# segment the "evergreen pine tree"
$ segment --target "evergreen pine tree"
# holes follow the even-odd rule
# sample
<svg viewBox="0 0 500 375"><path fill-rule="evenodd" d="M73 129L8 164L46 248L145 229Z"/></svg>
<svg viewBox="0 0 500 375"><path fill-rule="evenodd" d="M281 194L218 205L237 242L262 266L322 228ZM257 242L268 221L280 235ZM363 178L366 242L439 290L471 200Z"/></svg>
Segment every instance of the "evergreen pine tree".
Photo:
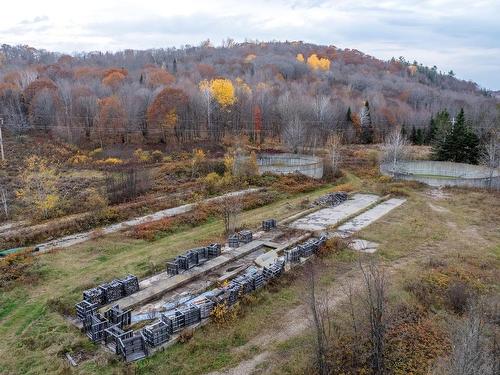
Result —
<svg viewBox="0 0 500 375"><path fill-rule="evenodd" d="M424 133L420 127L416 132L416 144L419 145L423 145L424 143Z"/></svg>
<svg viewBox="0 0 500 375"><path fill-rule="evenodd" d="M373 134L374 132L371 119L370 109L368 101L365 102L360 114L361 130L361 143L366 144L373 143Z"/></svg>
<svg viewBox="0 0 500 375"><path fill-rule="evenodd" d="M404 123L401 128L401 134L404 138L405 139L409 138L408 137L406 127Z"/></svg>
<svg viewBox="0 0 500 375"><path fill-rule="evenodd" d="M437 124L435 119L433 118L435 117L431 117L430 123L425 134L424 141L425 144L430 144L434 141L437 131Z"/></svg>
<svg viewBox="0 0 500 375"><path fill-rule="evenodd" d="M176 74L177 72L177 62L175 58L173 60L173 73Z"/></svg>
<svg viewBox="0 0 500 375"><path fill-rule="evenodd" d="M434 156L437 160L448 161L463 163L477 164L480 156L480 144L478 136L474 133L466 123L463 108L462 108L456 119L456 123L452 125L440 123L438 131L439 136L433 148L433 152Z"/></svg>
<svg viewBox="0 0 500 375"><path fill-rule="evenodd" d="M415 126L413 126L412 129L410 137L410 142L415 145L416 143L417 145L417 134Z"/></svg>
<svg viewBox="0 0 500 375"><path fill-rule="evenodd" d="M349 106L346 114L346 119L347 123L353 122L352 121L352 116L351 109Z"/></svg>

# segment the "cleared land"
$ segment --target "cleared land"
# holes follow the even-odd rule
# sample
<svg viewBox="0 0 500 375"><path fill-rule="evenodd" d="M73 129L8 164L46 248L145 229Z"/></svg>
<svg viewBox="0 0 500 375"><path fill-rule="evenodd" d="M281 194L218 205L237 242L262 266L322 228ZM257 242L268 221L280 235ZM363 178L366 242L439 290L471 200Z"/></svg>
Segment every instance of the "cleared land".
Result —
<svg viewBox="0 0 500 375"><path fill-rule="evenodd" d="M304 301L307 285L300 271L284 277L277 285L269 287L253 296L243 306L238 321L220 327L212 323L196 331L189 342L175 345L142 362L126 365L115 360L113 356L100 351L62 317L61 312L78 300L83 289L128 273L134 273L141 277L162 270L164 261L188 248L218 239L223 230L222 220L213 220L198 227L181 231L152 242L132 239L117 233L58 252L50 252L38 258L34 271L38 280L2 292L0 302L0 374L29 374L69 372L64 353L70 352L82 363L71 372L83 374L97 373L110 374L128 371L141 373L199 374L238 367L233 373L248 373L253 370L259 373L300 374L308 370L311 363L311 345ZM499 196L480 191L450 190L436 194L433 190L402 184L381 184L373 180L360 180L349 177L349 181L368 193L380 193L392 190L408 194L404 209L392 211L375 223L363 229L357 236L380 244L378 253L386 264L391 279L402 286L405 279L426 269L429 257L443 258L459 267L472 267L483 263L489 265L485 272L491 273L489 288L498 288L498 271L500 260L500 235L498 231L500 216ZM359 272L356 265L357 252L344 250L322 259L320 284L329 286L332 293L332 306L340 305L345 297L342 288L346 285L359 286ZM263 218L274 217L280 219L301 211L303 198L318 196L328 191L328 187L309 194L303 194L243 213L241 221L249 225L257 225ZM408 298L400 287L390 298Z"/></svg>

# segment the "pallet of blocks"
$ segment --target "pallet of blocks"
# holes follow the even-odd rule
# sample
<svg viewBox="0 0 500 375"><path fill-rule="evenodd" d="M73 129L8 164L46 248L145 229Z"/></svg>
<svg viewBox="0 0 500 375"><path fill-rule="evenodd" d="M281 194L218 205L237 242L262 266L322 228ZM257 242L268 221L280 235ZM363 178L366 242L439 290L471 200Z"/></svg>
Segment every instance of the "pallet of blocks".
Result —
<svg viewBox="0 0 500 375"><path fill-rule="evenodd" d="M277 227L277 221L274 219L269 219L262 221L262 229L267 232L267 231L271 231L273 229Z"/></svg>
<svg viewBox="0 0 500 375"><path fill-rule="evenodd" d="M99 305L96 303L91 303L85 300L84 300L75 305L77 316L81 321L84 321L87 316L95 314Z"/></svg>
<svg viewBox="0 0 500 375"><path fill-rule="evenodd" d="M179 266L178 259L175 259L166 263L167 274L171 276L178 275L179 273Z"/></svg>
<svg viewBox="0 0 500 375"><path fill-rule="evenodd" d="M92 288L83 292L83 299L88 302L92 304L96 304L99 306L103 305L105 302L105 296L103 290L99 287L95 287L97 288Z"/></svg>
<svg viewBox="0 0 500 375"><path fill-rule="evenodd" d="M144 337L146 341L150 346L155 347L167 342L170 338L169 332L169 328L165 322L160 321L153 324L147 326L143 328L142 332Z"/></svg>
<svg viewBox="0 0 500 375"><path fill-rule="evenodd" d="M208 245L207 247L208 257L210 259L219 256L221 253L221 244L215 243Z"/></svg>
<svg viewBox="0 0 500 375"><path fill-rule="evenodd" d="M119 308L119 305L115 305L109 309L104 313L104 316L108 319L110 323L115 324L119 324L121 328L122 327L131 324L131 310L124 311Z"/></svg>
<svg viewBox="0 0 500 375"><path fill-rule="evenodd" d="M146 343L142 335L140 334L131 337L122 339L118 339L118 352L123 358L126 362L130 362L145 358L148 354Z"/></svg>
<svg viewBox="0 0 500 375"><path fill-rule="evenodd" d="M139 285L138 278L133 275L129 275L124 278L118 281L122 284L123 294L125 296L127 296L139 291Z"/></svg>
<svg viewBox="0 0 500 375"><path fill-rule="evenodd" d="M228 246L232 248L238 248L240 243L239 236L236 234L234 234L228 237Z"/></svg>
<svg viewBox="0 0 500 375"><path fill-rule="evenodd" d="M86 325L85 329L87 334L91 341L96 342L101 342L104 338L104 332L108 325L108 320L103 317L99 314L98 314L88 316Z"/></svg>
<svg viewBox="0 0 500 375"><path fill-rule="evenodd" d="M99 287L103 292L104 297L104 301L107 303L115 301L123 297L123 291L122 284L117 280L112 280L111 282L104 284L100 285L100 287Z"/></svg>
<svg viewBox="0 0 500 375"><path fill-rule="evenodd" d="M180 310L180 311L184 316L184 320L185 324L186 327L198 323L201 319L200 308L195 305L189 305L184 307L183 306Z"/></svg>
<svg viewBox="0 0 500 375"><path fill-rule="evenodd" d="M211 314L213 310L214 306L214 302L203 296L200 297L195 299L196 300L191 301L192 304L199 308L200 312L200 319L204 319L208 318Z"/></svg>
<svg viewBox="0 0 500 375"><path fill-rule="evenodd" d="M284 251L285 257L286 262L295 263L301 262L300 261L301 256L302 258L302 249L298 246Z"/></svg>
<svg viewBox="0 0 500 375"><path fill-rule="evenodd" d="M266 281L270 280L277 277L281 275L284 270L285 261L280 259L276 261L276 262L269 266L263 268L263 274Z"/></svg>
<svg viewBox="0 0 500 375"><path fill-rule="evenodd" d="M253 239L253 235L251 231L249 230L243 230L238 233L239 241L245 244L246 244L252 241Z"/></svg>
<svg viewBox="0 0 500 375"><path fill-rule="evenodd" d="M175 312L171 312L163 314L161 316L162 321L166 323L169 334L171 335L178 332L184 328L185 326L185 319L184 314L178 311L173 311Z"/></svg>
<svg viewBox="0 0 500 375"><path fill-rule="evenodd" d="M129 338L133 336L133 330L125 331L118 325L114 325L109 327L104 330L104 342L108 347L112 345L114 348L116 354L118 354L118 339L124 339Z"/></svg>

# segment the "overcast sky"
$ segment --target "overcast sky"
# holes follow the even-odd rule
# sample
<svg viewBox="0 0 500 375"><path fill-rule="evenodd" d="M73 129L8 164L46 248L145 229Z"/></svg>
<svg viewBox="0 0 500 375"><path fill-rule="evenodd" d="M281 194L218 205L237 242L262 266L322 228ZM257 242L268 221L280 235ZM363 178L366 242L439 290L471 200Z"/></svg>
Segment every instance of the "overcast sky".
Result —
<svg viewBox="0 0 500 375"><path fill-rule="evenodd" d="M500 90L500 0L332 0L328 1L316 0L157 0L86 0L82 1L26 0L3 2L0 6L0 43L30 45L34 47L63 52L100 50L141 49L156 47L182 46L186 44L197 45L208 38L216 45L229 36L239 42L245 39L272 40L297 40L346 48L355 48L381 59L402 56L411 61L416 60L444 71L454 70L458 77L475 81L485 88Z"/></svg>

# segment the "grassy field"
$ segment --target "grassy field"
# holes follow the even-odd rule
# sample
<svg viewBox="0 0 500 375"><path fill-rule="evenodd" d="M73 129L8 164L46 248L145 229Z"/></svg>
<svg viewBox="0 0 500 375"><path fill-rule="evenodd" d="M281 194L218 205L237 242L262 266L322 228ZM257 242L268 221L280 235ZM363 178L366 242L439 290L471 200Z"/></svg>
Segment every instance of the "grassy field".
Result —
<svg viewBox="0 0 500 375"><path fill-rule="evenodd" d="M130 273L143 276L162 269L165 260L188 248L220 238L223 228L222 221L214 219L206 224L161 238L153 242L132 239L119 234L108 236L77 246L38 257L35 271L40 279L32 284L18 285L0 294L0 374L30 374L51 373L106 374L132 373L147 374L200 374L234 366L262 355L262 359L253 364L256 371L277 374L303 374L311 364L311 337L307 331L298 331L283 340L261 342L260 337L275 333L276 338L294 316L289 314L303 305L307 286L300 272L283 277L278 283L252 296L242 305L238 321L221 327L209 324L194 332L193 336L186 344L177 344L139 363L125 365L112 355L99 350L83 335L65 321L59 313L79 300L82 290L104 281ZM401 281L421 272L430 257L440 257L457 266L471 262L478 265L485 263L493 266L487 288L498 288L498 279L494 277L500 263L500 235L498 231L500 205L498 196L479 191L446 190L446 199L433 197L421 186L360 179L350 173L341 182L362 190L381 194L392 191L407 194L407 203L364 230L360 236L380 243L379 255L389 266L399 265L391 277ZM311 193L298 195L242 214L241 221L248 225L257 225L264 218L273 217L281 219L301 211L303 199L321 195L332 188L328 186ZM344 277L356 269L356 254L347 251L328 256L322 261L321 283L334 289ZM64 356L67 351L86 359L76 368L69 368ZM402 298L403 290L396 288L393 298Z"/></svg>
<svg viewBox="0 0 500 375"><path fill-rule="evenodd" d="M220 239L223 232L223 220L214 219L200 226L167 236L153 242L132 239L120 233L104 237L67 249L46 254L36 258L35 271L39 279L36 283L21 285L2 292L0 296L0 374L37 374L45 372L54 373L62 370L66 366L63 354L67 351L79 352L82 347L84 352L93 353L96 348L73 327L67 324L60 313L81 299L81 291L102 282L131 273L141 277L163 269L165 261L187 249L203 243ZM299 212L304 199L317 197L332 189L330 185L311 193L298 195L278 201L267 206L244 212L240 216L241 223L250 226L257 226L263 219L271 217L281 219ZM124 366L114 360L102 359L103 353L98 353L95 359L78 368L79 373L94 373L97 365L100 373L112 373L114 368Z"/></svg>

